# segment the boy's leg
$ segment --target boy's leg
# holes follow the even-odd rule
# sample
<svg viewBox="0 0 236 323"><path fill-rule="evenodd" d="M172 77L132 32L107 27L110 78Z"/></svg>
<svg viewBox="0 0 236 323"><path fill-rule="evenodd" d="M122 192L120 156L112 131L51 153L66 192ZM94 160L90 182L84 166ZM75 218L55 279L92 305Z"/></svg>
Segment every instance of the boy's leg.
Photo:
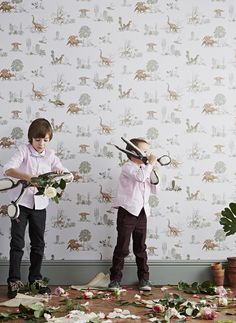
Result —
<svg viewBox="0 0 236 323"><path fill-rule="evenodd" d="M117 233L118 231L117 239L117 243L113 253L112 266L110 269L110 280L112 281L114 280L120 282L122 277L122 271L124 264L124 259L129 253L129 247L131 235L136 225L137 221L137 217L132 215L127 211L119 206L117 220Z"/></svg>
<svg viewBox="0 0 236 323"><path fill-rule="evenodd" d="M29 235L31 244L30 257L30 263L29 274L28 278L30 283L32 283L36 281L37 280L41 280L42 278L41 271L41 267L44 253L44 249L45 245L44 238L46 219L46 209L42 209L44 210L32 210L31 215L29 218Z"/></svg>
<svg viewBox="0 0 236 323"><path fill-rule="evenodd" d="M9 270L8 283L16 281L21 279L21 274L20 270L22 257L24 252L23 250L25 245L25 231L27 223L27 220L29 215L25 208L20 206L20 214L18 218L14 220L11 221L11 234L10 251Z"/></svg>
<svg viewBox="0 0 236 323"><path fill-rule="evenodd" d="M139 281L143 279L147 281L149 280L149 268L147 264L147 260L146 243L145 244L146 240L147 220L146 215L144 209L142 209L138 217L136 226L133 232L133 251L136 257L137 271L137 273Z"/></svg>

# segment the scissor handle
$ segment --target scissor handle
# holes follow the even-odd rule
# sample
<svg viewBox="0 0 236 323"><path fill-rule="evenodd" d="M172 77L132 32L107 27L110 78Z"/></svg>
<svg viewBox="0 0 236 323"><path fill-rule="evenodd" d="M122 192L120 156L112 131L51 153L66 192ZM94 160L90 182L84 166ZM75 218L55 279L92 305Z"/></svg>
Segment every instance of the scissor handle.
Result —
<svg viewBox="0 0 236 323"><path fill-rule="evenodd" d="M166 166L170 164L171 163L171 159L168 155L164 155L160 157L157 160L158 163L162 166ZM139 156L138 158L142 160L144 164L148 164L148 160L146 156Z"/></svg>
<svg viewBox="0 0 236 323"><path fill-rule="evenodd" d="M161 157L157 159L158 163L162 166L166 166L170 164L171 163L171 159L170 156L166 155L162 155Z"/></svg>

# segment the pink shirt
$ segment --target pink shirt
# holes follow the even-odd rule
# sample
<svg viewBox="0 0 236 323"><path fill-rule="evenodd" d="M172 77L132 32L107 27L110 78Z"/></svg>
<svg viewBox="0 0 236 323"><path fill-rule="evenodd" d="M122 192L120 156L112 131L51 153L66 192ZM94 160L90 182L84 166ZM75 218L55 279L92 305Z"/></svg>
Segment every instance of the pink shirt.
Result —
<svg viewBox="0 0 236 323"><path fill-rule="evenodd" d="M54 151L50 149L46 149L45 151L40 154L33 148L31 144L26 144L19 146L17 151L11 158L3 167L4 175L7 169L13 168L25 173L31 174L36 176L45 173L53 171L57 169L64 169L58 157L56 156ZM43 209L47 207L49 201L48 198L42 195L36 196L37 188L33 187L28 187L25 191L19 203L19 204L32 209L35 205L35 209ZM21 184L17 187L9 191L11 196L11 200L16 200L20 193L21 189Z"/></svg>
<svg viewBox="0 0 236 323"><path fill-rule="evenodd" d="M138 216L142 208L144 208L146 215L149 216L150 212L150 207L148 202L150 194L157 194L157 185L151 184L149 178L153 167L150 164L146 165L138 165L130 160L124 164L122 168L121 174L119 178L118 186L116 196L113 201L113 207L117 208L122 207L132 214Z"/></svg>

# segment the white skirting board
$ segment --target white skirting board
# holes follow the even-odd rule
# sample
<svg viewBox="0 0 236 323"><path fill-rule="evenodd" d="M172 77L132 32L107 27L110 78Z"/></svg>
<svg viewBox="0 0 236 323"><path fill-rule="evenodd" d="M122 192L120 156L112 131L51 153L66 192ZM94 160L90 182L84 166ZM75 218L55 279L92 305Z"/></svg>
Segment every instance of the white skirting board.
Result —
<svg viewBox="0 0 236 323"><path fill-rule="evenodd" d="M223 266L227 266L225 260L220 260L204 261L198 260L200 261L148 261L150 272L150 280L154 285L176 284L180 281L190 283L195 282L202 282L206 280L212 280L211 265L214 262L222 262ZM42 267L42 275L48 278L51 285L62 285L85 284L93 278L98 272L109 273L109 269L111 265L111 261L87 260L82 261L56 260L52 260L50 261L44 261ZM133 284L137 283L136 265L135 262L126 261L123 273L122 284ZM8 261L0 261L0 285L5 285L8 274ZM23 261L21 269L22 277L22 282L27 282L29 263L28 261ZM227 283L227 277L225 279Z"/></svg>

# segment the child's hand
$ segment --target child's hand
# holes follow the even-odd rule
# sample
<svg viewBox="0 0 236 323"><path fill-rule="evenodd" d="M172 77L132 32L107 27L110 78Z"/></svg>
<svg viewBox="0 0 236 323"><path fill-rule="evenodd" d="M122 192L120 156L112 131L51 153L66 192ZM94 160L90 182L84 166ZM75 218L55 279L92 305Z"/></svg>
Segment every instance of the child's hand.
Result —
<svg viewBox="0 0 236 323"><path fill-rule="evenodd" d="M25 176L25 180L29 182L31 182L31 179L36 177L39 175L28 174Z"/></svg>
<svg viewBox="0 0 236 323"><path fill-rule="evenodd" d="M151 153L148 155L147 156L148 163L152 165L153 167L156 163L157 161L157 157L153 154Z"/></svg>
<svg viewBox="0 0 236 323"><path fill-rule="evenodd" d="M62 175L64 172L64 170L60 169L54 169L54 172L58 175Z"/></svg>
<svg viewBox="0 0 236 323"><path fill-rule="evenodd" d="M31 186L38 187L39 187L38 183L37 182L38 175L28 175L30 176L28 181L31 183Z"/></svg>

